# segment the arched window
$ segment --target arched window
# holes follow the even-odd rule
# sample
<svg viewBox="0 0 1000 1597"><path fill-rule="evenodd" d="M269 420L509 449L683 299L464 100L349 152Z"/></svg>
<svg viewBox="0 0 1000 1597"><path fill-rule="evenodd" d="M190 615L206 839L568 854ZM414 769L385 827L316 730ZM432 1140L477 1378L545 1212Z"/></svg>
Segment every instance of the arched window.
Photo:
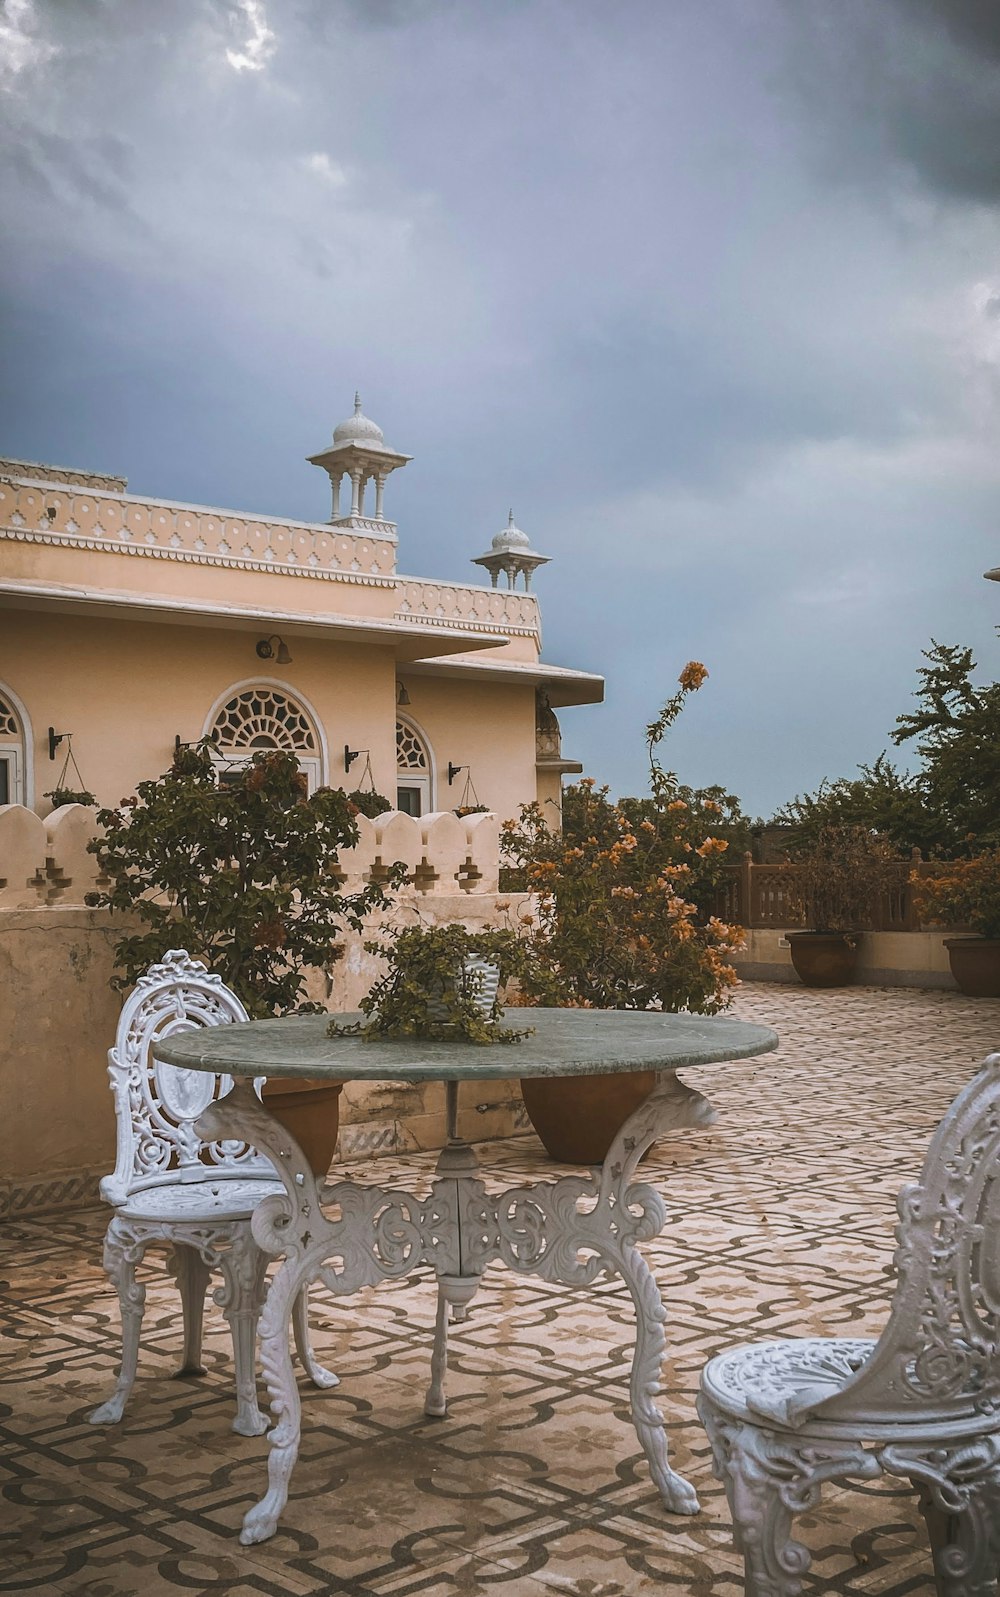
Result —
<svg viewBox="0 0 1000 1597"><path fill-rule="evenodd" d="M221 703L207 731L216 743L218 760L222 773L244 764L259 750L280 750L293 753L308 779L310 792L321 782L321 754L320 741L311 716L293 697L280 689L268 684L255 684L235 691Z"/></svg>
<svg viewBox="0 0 1000 1597"><path fill-rule="evenodd" d="M0 689L0 805L25 803L25 750L23 730L21 720L10 699Z"/></svg>
<svg viewBox="0 0 1000 1597"><path fill-rule="evenodd" d="M396 720L397 773L397 809L417 817L433 809L432 778L432 765L429 750L422 737L408 721Z"/></svg>

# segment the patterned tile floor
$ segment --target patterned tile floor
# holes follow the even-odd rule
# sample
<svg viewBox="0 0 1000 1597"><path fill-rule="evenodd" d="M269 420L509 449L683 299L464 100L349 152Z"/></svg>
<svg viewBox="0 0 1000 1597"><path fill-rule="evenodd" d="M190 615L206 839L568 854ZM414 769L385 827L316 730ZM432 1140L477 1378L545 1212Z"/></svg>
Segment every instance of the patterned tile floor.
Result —
<svg viewBox="0 0 1000 1597"><path fill-rule="evenodd" d="M779 1054L685 1073L721 1111L717 1126L665 1140L643 1168L668 1196L669 1224L649 1253L669 1309L665 1394L674 1463L695 1482L704 1510L695 1520L666 1515L651 1484L625 1405L632 1316L624 1287L609 1281L588 1294L490 1272L466 1325L454 1328L450 1418L430 1421L421 1414L434 1304L431 1282L381 1286L341 1305L314 1291L315 1342L343 1383L330 1393L305 1391L303 1448L283 1526L272 1542L244 1550L236 1539L241 1516L262 1487L265 1443L232 1435L231 1371L225 1326L213 1319L206 1340L206 1378L169 1380L179 1341L179 1309L168 1277L151 1268L141 1371L122 1426L92 1429L85 1416L114 1384L118 1308L100 1273L101 1210L15 1222L0 1231L0 1592L86 1597L178 1597L179 1592L367 1597L639 1597L656 1592L731 1597L744 1591L722 1490L712 1479L692 1400L703 1360L731 1342L781 1333L872 1333L884 1317L896 1189L916 1174L934 1124L984 1053L1000 1045L1000 1004L937 992L855 989L826 994L788 987L743 987L736 1011L780 1031ZM930 1560L915 1504L901 1481L828 1490L821 1507L797 1522L815 1557L805 1594L931 1594ZM501 1178L553 1172L533 1137L492 1145L491 1168ZM373 1165L380 1180L428 1178L434 1156L419 1155Z"/></svg>

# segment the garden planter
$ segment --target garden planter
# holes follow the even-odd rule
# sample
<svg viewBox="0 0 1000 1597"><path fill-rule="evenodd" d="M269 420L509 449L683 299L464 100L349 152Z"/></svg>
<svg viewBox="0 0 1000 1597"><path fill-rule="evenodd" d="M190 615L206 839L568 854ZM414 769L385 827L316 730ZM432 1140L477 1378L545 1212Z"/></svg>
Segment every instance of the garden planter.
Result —
<svg viewBox="0 0 1000 1597"><path fill-rule="evenodd" d="M792 963L803 984L814 987L834 987L848 985L852 980L856 965L860 935L853 933L830 933L815 931L787 933Z"/></svg>
<svg viewBox="0 0 1000 1597"><path fill-rule="evenodd" d="M944 939L944 944L948 951L951 970L960 991L967 996L980 997L1000 997L1000 940L976 936L958 936Z"/></svg>
<svg viewBox="0 0 1000 1597"><path fill-rule="evenodd" d="M560 1162L581 1165L595 1165L603 1161L618 1131L632 1112L645 1100L656 1082L656 1072L636 1072L621 1075L526 1078L520 1081L522 1097L531 1123L550 1156Z"/></svg>
<svg viewBox="0 0 1000 1597"><path fill-rule="evenodd" d="M314 1175L325 1179L332 1162L339 1132L339 1101L344 1083L300 1078L272 1078L264 1083L263 1099L268 1109L298 1143L305 1155Z"/></svg>

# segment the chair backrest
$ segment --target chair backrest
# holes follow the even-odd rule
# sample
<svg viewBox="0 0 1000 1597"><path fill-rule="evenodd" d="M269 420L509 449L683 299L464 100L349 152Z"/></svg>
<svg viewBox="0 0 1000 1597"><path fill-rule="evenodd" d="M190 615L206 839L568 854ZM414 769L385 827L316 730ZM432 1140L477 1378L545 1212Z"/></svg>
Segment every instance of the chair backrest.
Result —
<svg viewBox="0 0 1000 1597"><path fill-rule="evenodd" d="M990 1054L946 1114L932 1140L919 1184L906 1186L899 1195L898 1249L894 1258L899 1277L889 1320L871 1356L834 1397L807 1409L810 1417L890 1419L931 1424L1000 1414L1000 1053Z"/></svg>
<svg viewBox="0 0 1000 1597"><path fill-rule="evenodd" d="M177 1032L248 1020L244 1006L219 978L183 950L170 950L142 976L124 1006L107 1063L117 1116L117 1155L115 1171L101 1182L101 1195L111 1203L123 1203L131 1193L157 1185L232 1177L274 1177L273 1165L256 1151L239 1142L202 1142L193 1123L211 1101L229 1091L232 1078L173 1066L153 1059L151 1044Z"/></svg>

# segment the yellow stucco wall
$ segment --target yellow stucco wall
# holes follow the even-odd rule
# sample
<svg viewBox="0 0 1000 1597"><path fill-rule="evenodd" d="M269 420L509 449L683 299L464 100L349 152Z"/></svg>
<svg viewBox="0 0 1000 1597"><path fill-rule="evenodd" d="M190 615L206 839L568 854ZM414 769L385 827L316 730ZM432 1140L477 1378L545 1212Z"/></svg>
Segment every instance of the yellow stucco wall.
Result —
<svg viewBox="0 0 1000 1597"><path fill-rule="evenodd" d="M113 803L168 767L177 734L186 742L201 736L217 699L236 685L269 681L300 700L313 714L327 750L325 778L331 785L353 787L361 780L364 758L344 772L343 748L369 749L377 788L395 799L395 682L399 671L411 699L404 714L426 735L440 775L432 806L451 809L459 804L465 772L448 788L447 763L469 764L480 800L507 817L535 795L534 689L529 685L483 683L408 675L386 647L301 638L293 640L291 664L280 668L254 654L261 627L238 631L96 619L14 610L4 612L0 645L0 691L9 687L26 708L31 725L35 808L47 809L40 795L52 787L60 771L65 746L49 761L47 727L73 733L73 750L84 781L102 803Z"/></svg>

